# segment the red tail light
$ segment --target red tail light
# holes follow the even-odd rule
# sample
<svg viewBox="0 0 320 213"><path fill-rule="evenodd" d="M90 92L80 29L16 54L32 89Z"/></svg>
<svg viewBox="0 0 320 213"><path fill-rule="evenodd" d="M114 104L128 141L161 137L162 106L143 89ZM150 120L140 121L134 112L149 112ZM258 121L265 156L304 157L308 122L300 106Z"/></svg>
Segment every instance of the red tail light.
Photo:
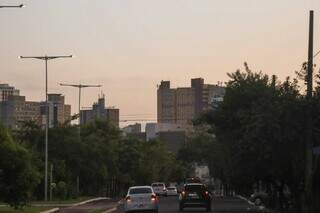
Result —
<svg viewBox="0 0 320 213"><path fill-rule="evenodd" d="M126 199L127 202L131 202L131 197L129 196L127 196Z"/></svg>
<svg viewBox="0 0 320 213"><path fill-rule="evenodd" d="M205 191L205 195L208 196L209 194L209 192L207 191Z"/></svg>
<svg viewBox="0 0 320 213"><path fill-rule="evenodd" d="M156 201L157 198L156 195L152 194L151 197L151 201Z"/></svg>

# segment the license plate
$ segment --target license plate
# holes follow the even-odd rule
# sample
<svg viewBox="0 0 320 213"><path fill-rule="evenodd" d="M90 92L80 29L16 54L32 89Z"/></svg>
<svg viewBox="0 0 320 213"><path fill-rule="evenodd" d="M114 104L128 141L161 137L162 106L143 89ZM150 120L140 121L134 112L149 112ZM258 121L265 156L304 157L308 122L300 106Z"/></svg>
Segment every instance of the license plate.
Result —
<svg viewBox="0 0 320 213"><path fill-rule="evenodd" d="M192 199L198 199L200 197L196 194L192 193L193 194L189 194L189 197Z"/></svg>

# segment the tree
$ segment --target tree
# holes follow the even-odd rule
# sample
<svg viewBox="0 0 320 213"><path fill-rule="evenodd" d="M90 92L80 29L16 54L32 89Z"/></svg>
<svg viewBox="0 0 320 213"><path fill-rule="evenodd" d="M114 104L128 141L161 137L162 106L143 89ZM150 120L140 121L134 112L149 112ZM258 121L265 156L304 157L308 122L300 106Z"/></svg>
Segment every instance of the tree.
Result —
<svg viewBox="0 0 320 213"><path fill-rule="evenodd" d="M23 207L31 199L33 191L35 187L39 182L39 174L36 169L32 164L32 158L29 152L25 148L13 141L13 140L8 131L0 125L0 199L7 203L15 208Z"/></svg>

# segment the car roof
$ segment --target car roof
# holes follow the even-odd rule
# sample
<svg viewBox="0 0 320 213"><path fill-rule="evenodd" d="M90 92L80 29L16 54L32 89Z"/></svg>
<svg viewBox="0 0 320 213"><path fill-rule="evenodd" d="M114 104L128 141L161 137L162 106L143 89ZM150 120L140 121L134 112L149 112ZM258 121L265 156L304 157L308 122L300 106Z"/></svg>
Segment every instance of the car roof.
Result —
<svg viewBox="0 0 320 213"><path fill-rule="evenodd" d="M133 186L128 189L131 189L144 188L152 188L149 186Z"/></svg>
<svg viewBox="0 0 320 213"><path fill-rule="evenodd" d="M206 186L204 184L200 183L189 183L185 184L185 186Z"/></svg>

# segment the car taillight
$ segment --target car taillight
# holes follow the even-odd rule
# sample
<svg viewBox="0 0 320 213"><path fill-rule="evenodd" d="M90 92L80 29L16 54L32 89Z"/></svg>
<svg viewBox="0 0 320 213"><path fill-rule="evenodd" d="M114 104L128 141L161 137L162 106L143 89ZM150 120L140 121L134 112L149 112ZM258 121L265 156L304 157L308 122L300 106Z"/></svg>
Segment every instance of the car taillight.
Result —
<svg viewBox="0 0 320 213"><path fill-rule="evenodd" d="M131 202L131 197L129 196L127 196L126 199L127 202Z"/></svg>
<svg viewBox="0 0 320 213"><path fill-rule="evenodd" d="M207 191L205 191L205 195L208 196L209 194L209 192Z"/></svg>
<svg viewBox="0 0 320 213"><path fill-rule="evenodd" d="M182 191L181 195L182 193L182 196L185 196L186 192L184 191Z"/></svg>
<svg viewBox="0 0 320 213"><path fill-rule="evenodd" d="M156 201L157 198L156 195L152 194L151 197L151 201Z"/></svg>

